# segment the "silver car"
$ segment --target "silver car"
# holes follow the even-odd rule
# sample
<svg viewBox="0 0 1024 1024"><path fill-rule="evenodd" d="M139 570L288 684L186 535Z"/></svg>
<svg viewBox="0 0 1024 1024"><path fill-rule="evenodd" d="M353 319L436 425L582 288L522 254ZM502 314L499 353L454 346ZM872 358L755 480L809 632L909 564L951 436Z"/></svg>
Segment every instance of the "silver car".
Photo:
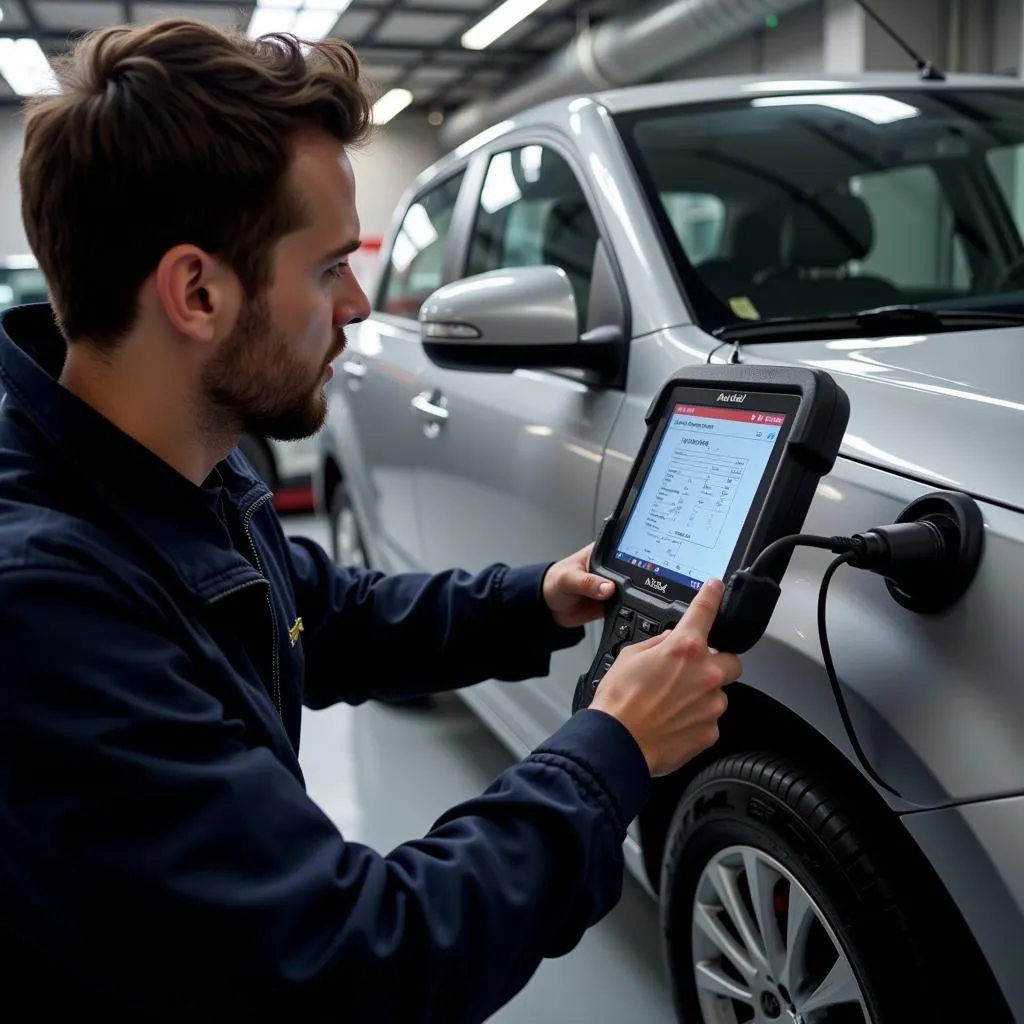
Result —
<svg viewBox="0 0 1024 1024"><path fill-rule="evenodd" d="M979 501L985 524L983 563L967 595L942 614L918 614L894 602L881 578L845 567L832 581L826 613L831 653L870 772L857 758L824 672L817 608L824 553L800 549L791 561L769 630L745 659L716 748L656 786L656 795L630 829L626 861L661 905L667 966L681 1020L706 1022L1024 1020L1024 693L1019 595L1024 574L1024 272L1024 87L1003 78L874 75L778 83L746 78L671 83L558 100L494 127L436 163L409 190L384 251L370 319L357 327L336 367L316 492L333 525L336 557L393 572L554 560L592 540L615 502L644 433L644 411L664 380L688 365L708 362L810 366L831 372L851 398L852 414L835 470L821 482L805 525L808 532L841 536L892 522L907 503L937 488L967 492ZM580 647L555 655L550 677L519 684L484 683L461 694L513 752L526 753L566 720L577 676L589 666L601 631L595 626Z"/></svg>

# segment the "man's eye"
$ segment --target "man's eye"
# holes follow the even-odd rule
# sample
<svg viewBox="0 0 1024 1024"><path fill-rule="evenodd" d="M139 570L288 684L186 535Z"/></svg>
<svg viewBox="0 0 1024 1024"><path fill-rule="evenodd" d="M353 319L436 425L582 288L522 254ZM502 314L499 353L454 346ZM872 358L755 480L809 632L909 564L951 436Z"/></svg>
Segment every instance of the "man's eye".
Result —
<svg viewBox="0 0 1024 1024"><path fill-rule="evenodd" d="M348 268L348 262L339 262L327 270L330 275L336 278L340 278Z"/></svg>

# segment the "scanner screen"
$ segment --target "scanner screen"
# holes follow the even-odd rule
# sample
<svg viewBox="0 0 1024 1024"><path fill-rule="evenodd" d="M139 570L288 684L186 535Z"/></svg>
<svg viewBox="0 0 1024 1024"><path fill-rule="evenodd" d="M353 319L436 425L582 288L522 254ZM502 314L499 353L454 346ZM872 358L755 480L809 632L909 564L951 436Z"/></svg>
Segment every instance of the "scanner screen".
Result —
<svg viewBox="0 0 1024 1024"><path fill-rule="evenodd" d="M779 436L786 421L786 414L749 409L676 403L617 545L615 557L618 561L696 590L710 577L724 578Z"/></svg>

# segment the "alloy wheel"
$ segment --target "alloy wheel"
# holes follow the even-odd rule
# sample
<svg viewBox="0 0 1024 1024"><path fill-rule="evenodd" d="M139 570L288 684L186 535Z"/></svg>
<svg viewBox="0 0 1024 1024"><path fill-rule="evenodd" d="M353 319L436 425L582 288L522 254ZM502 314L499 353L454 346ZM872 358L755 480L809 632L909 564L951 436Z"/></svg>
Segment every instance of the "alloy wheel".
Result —
<svg viewBox="0 0 1024 1024"><path fill-rule="evenodd" d="M732 846L717 853L702 872L695 893L692 923L693 968L704 1024L871 1024L866 1002L851 965L824 912L797 879L781 863L763 851L750 846Z"/></svg>

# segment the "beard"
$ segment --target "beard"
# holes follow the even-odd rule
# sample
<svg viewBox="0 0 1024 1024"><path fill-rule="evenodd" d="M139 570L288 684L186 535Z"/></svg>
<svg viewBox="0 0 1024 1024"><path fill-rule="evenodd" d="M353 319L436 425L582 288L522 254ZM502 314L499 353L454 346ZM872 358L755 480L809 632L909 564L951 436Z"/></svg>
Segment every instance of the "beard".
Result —
<svg viewBox="0 0 1024 1024"><path fill-rule="evenodd" d="M282 441L291 441L311 436L321 429L326 419L328 404L323 377L328 364L339 356L345 347L344 331L338 329L334 344L322 363L313 369L296 358L284 335L276 329L263 299L257 298L246 303L230 336L207 366L203 376L202 391L210 428L218 432L247 433Z"/></svg>

